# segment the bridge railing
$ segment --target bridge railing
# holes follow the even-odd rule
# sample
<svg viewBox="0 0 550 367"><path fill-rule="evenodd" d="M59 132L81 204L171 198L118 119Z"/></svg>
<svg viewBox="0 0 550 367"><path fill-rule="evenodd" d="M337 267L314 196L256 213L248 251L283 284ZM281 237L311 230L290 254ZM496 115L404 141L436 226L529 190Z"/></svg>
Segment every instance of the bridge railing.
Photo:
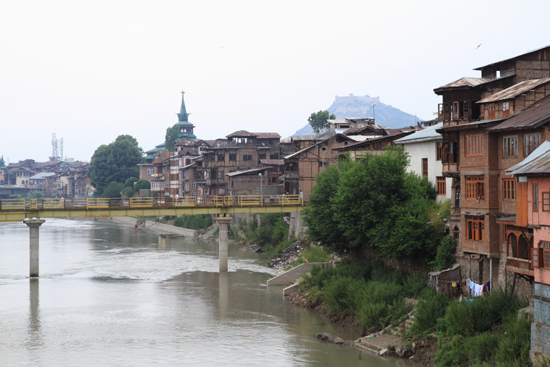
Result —
<svg viewBox="0 0 550 367"><path fill-rule="evenodd" d="M131 198L130 199L130 207L133 208L144 208L151 207L154 205L154 201L153 197L133 197Z"/></svg>
<svg viewBox="0 0 550 367"><path fill-rule="evenodd" d="M190 196L179 197L177 200L174 198L163 198L162 201L156 198L152 197L116 198L67 198L21 199L4 199L0 200L0 210L58 210L71 209L88 210L138 208L151 208L168 207L172 208L181 207L225 207L238 206L242 207L253 206L289 206L304 205L302 198L298 195L247 195L235 196L229 195L227 196L204 196L200 197Z"/></svg>
<svg viewBox="0 0 550 367"><path fill-rule="evenodd" d="M25 199L2 199L1 201L1 205L0 209L5 210L25 210L26 206Z"/></svg>

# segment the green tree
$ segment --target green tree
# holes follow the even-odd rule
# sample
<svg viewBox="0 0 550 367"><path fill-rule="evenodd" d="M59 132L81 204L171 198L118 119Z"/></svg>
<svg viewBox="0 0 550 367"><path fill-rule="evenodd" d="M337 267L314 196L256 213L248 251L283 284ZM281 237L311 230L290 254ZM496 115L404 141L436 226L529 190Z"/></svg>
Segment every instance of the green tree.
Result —
<svg viewBox="0 0 550 367"><path fill-rule="evenodd" d="M151 187L151 183L147 180L138 180L134 186L134 192L138 193L140 189L150 189Z"/></svg>
<svg viewBox="0 0 550 367"><path fill-rule="evenodd" d="M315 133L317 133L322 130L328 128L329 125L327 121L329 119L334 119L337 117L333 114L329 116L329 112L320 110L316 113L312 113L308 119L309 124L311 125Z"/></svg>
<svg viewBox="0 0 550 367"><path fill-rule="evenodd" d="M113 182L109 183L103 192L103 197L110 198L121 197L121 192L124 188L124 184L113 181Z"/></svg>
<svg viewBox="0 0 550 367"><path fill-rule="evenodd" d="M179 128L179 123L177 123L169 129L168 127L166 132L165 139L165 149L169 150L170 151L174 151L174 145L179 135L180 127Z"/></svg>
<svg viewBox="0 0 550 367"><path fill-rule="evenodd" d="M102 195L108 184L112 182L117 182L124 183L129 177L138 177L138 169L137 165L142 161L143 150L138 146L137 140L129 135L119 135L114 142L108 145L102 145L96 149L92 157L88 172L91 184L96 188L96 195Z"/></svg>
<svg viewBox="0 0 550 367"><path fill-rule="evenodd" d="M5 162L3 156L0 156L0 168L6 167L5 166Z"/></svg>
<svg viewBox="0 0 550 367"><path fill-rule="evenodd" d="M133 188L135 184L138 180L139 179L135 177L131 177L127 179L124 184L124 187L131 187Z"/></svg>
<svg viewBox="0 0 550 367"><path fill-rule="evenodd" d="M383 256L394 258L401 258L425 255L427 260L432 260L441 235L433 226L429 225L429 214L433 205L433 186L415 174L407 173L408 157L402 147L388 147L384 154L376 156L368 154L356 162L341 162L340 166L329 169L317 176L313 192L309 199L305 221L308 226L308 235L311 240L325 244L333 251L340 253L359 252L366 247L377 248Z"/></svg>

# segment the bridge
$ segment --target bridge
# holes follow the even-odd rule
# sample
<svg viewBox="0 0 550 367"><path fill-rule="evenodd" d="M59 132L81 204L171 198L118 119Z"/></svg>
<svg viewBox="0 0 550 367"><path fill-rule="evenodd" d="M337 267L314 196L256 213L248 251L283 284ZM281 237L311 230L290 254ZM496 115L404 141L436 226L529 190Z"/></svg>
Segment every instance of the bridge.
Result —
<svg viewBox="0 0 550 367"><path fill-rule="evenodd" d="M30 270L29 274L31 278L39 276L39 227L46 221L40 218L84 218L134 216L174 216L204 214L211 214L218 215L215 219L219 226L219 244L220 272L227 271L228 244L227 227L232 218L230 214L243 213L282 213L299 212L304 208L304 203L300 195L275 195L271 196L253 195L241 196L212 196L204 197L186 196L168 201L150 197L118 198L90 198L74 199L56 198L34 199L0 199L0 222L15 222L22 221L29 227L30 239Z"/></svg>

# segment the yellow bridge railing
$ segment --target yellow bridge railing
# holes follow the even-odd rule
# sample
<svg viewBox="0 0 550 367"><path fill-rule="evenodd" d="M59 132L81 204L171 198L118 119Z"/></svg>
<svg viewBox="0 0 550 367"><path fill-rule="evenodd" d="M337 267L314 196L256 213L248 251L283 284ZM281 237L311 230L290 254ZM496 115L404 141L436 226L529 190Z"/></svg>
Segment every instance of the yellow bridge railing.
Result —
<svg viewBox="0 0 550 367"><path fill-rule="evenodd" d="M76 209L83 210L126 209L153 208L175 208L182 207L191 208L195 207L199 208L204 207L243 207L284 206L303 206L304 203L300 195L244 195L240 196L205 196L201 197L191 196L186 196L175 198L162 198L144 197L122 198L67 198L21 199L0 199L0 211L49 210L72 210Z"/></svg>

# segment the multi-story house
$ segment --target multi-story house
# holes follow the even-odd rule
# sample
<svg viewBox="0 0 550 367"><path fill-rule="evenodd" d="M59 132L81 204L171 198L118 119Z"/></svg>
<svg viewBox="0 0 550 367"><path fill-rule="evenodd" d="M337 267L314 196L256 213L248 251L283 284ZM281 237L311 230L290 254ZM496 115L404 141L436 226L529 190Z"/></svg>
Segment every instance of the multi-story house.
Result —
<svg viewBox="0 0 550 367"><path fill-rule="evenodd" d="M394 144L403 145L405 152L409 154L410 162L407 171L416 173L418 175L425 178L434 185L437 191L437 201L442 202L451 198L451 179L444 177L442 173L443 169L441 161L442 157L442 144L443 138L436 130L442 127L442 123L431 126L402 138L395 140Z"/></svg>
<svg viewBox="0 0 550 367"><path fill-rule="evenodd" d="M281 158L280 137L279 133L253 133L241 130L226 136L226 139L219 139L212 143L211 146L202 150L202 158L195 161L195 171L194 175L200 196L209 195L224 195L230 193L229 186L229 178L228 174L238 172L259 168L264 168L261 160L278 160ZM273 170L277 171L276 166Z"/></svg>
<svg viewBox="0 0 550 367"><path fill-rule="evenodd" d="M544 140L548 138L548 119L536 117L542 112L539 105L550 90L550 46L478 68L482 72L481 78L463 78L435 89L435 93L443 96L443 102L439 106L438 120L444 124L438 131L443 135L442 159L444 175L452 180L451 230L458 241L457 252L464 276L478 283L484 283L488 281L504 283L511 273L516 280L518 274L527 279L532 279L532 270L526 269L518 262L508 264L505 231L514 231L515 221L517 185L514 178L507 174L506 170L526 157ZM522 294L529 294L530 288L524 280L517 288ZM528 234L525 240L530 241Z"/></svg>
<svg viewBox="0 0 550 367"><path fill-rule="evenodd" d="M526 158L507 171L517 180L516 195L516 213L514 225L506 228L507 248L507 264L526 270L531 270L534 277L534 321L531 328L531 356L536 358L542 355L546 358L550 358L550 346L548 342L550 338L550 141L545 141Z"/></svg>

